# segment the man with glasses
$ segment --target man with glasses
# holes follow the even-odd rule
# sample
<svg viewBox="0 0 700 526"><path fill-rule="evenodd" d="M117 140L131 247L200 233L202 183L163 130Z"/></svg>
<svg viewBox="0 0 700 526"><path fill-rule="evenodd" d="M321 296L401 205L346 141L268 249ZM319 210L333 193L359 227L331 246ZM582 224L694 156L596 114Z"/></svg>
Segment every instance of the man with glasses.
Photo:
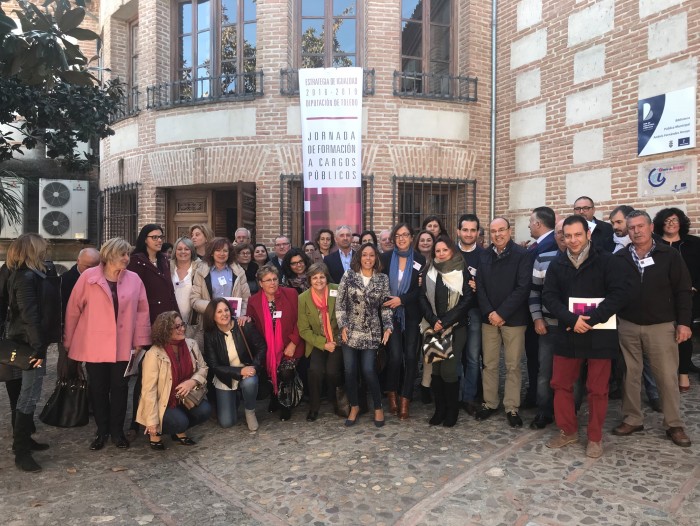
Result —
<svg viewBox="0 0 700 526"><path fill-rule="evenodd" d="M274 256L270 258L270 262L277 268L282 276L282 271L281 267L282 261L284 257L289 250L291 246L289 238L283 235L275 238L273 250Z"/></svg>
<svg viewBox="0 0 700 526"><path fill-rule="evenodd" d="M606 222L598 220L594 215L595 211L595 206L593 201L590 197L582 196L576 199L573 209L574 214L581 215L588 221L591 233L591 241L593 245L602 250L612 253L615 248L615 244L613 240L613 231L611 226Z"/></svg>
<svg viewBox="0 0 700 526"><path fill-rule="evenodd" d="M509 424L513 427L523 427L519 412L522 378L521 363L525 348L525 330L530 318L528 299L532 281L533 259L527 250L512 241L509 221L504 218L497 217L490 223L491 246L481 254L476 280L476 290L482 318L483 388L484 405L475 413L476 420L485 420L497 411L499 404L499 374L500 350L503 345L506 374L505 392L503 401Z"/></svg>
<svg viewBox="0 0 700 526"><path fill-rule="evenodd" d="M352 231L348 225L342 225L337 228L335 232L335 242L338 250L324 257L324 262L327 266L333 283L339 284L345 272L350 269L350 262L354 253L351 247L352 237Z"/></svg>

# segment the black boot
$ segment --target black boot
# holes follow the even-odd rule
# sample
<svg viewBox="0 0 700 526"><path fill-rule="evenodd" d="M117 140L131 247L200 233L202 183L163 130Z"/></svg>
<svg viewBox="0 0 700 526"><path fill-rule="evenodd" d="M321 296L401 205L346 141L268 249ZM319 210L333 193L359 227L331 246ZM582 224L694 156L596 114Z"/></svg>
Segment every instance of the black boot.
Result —
<svg viewBox="0 0 700 526"><path fill-rule="evenodd" d="M17 411L15 425L13 447L15 455L15 465L23 471L30 472L38 472L43 468L34 460L31 454L31 447L30 443L31 437L31 431L32 415Z"/></svg>
<svg viewBox="0 0 700 526"><path fill-rule="evenodd" d="M31 451L43 451L49 449L49 444L44 443L40 443L34 440L30 435L36 432L36 427L34 417L34 413L30 414L31 420L30 434L29 441Z"/></svg>
<svg viewBox="0 0 700 526"><path fill-rule="evenodd" d="M433 375L431 378L431 388L435 404L435 411L429 422L430 425L439 425L443 423L446 415L446 405L444 385L445 385L442 377Z"/></svg>
<svg viewBox="0 0 700 526"><path fill-rule="evenodd" d="M446 411L443 426L446 427L453 427L456 423L458 418L459 412L458 395L459 397L459 382L452 382L450 383L444 383L444 387Z"/></svg>

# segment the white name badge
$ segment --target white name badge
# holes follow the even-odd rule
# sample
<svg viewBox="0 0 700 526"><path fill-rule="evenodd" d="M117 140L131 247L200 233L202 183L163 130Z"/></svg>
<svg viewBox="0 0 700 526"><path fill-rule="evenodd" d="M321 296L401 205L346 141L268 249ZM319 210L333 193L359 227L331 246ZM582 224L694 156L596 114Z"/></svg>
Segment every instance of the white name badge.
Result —
<svg viewBox="0 0 700 526"><path fill-rule="evenodd" d="M280 319L282 316L282 311L274 311L273 315L273 319Z"/></svg>
<svg viewBox="0 0 700 526"><path fill-rule="evenodd" d="M227 283L226 277L224 276L219 276L218 278L218 282L221 286L225 286Z"/></svg>
<svg viewBox="0 0 700 526"><path fill-rule="evenodd" d="M421 266L418 262L414 262L413 264L413 268L418 271L420 271L422 267Z"/></svg>
<svg viewBox="0 0 700 526"><path fill-rule="evenodd" d="M639 265L643 268L647 267L648 266L654 265L654 261L652 257L648 257L643 259L639 260Z"/></svg>
<svg viewBox="0 0 700 526"><path fill-rule="evenodd" d="M337 289L331 289L329 292L329 296L332 297L337 297L338 293Z"/></svg>

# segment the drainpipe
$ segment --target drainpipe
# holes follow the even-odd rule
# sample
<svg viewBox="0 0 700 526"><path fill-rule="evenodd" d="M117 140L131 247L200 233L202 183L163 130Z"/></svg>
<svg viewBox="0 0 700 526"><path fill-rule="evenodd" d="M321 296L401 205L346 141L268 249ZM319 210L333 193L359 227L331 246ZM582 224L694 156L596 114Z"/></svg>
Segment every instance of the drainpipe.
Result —
<svg viewBox="0 0 700 526"><path fill-rule="evenodd" d="M491 52L492 56L491 71L491 112L490 135L490 188L489 219L491 220L495 215L495 191L496 169L496 84L497 59L496 49L497 31L497 0L492 0L491 43Z"/></svg>

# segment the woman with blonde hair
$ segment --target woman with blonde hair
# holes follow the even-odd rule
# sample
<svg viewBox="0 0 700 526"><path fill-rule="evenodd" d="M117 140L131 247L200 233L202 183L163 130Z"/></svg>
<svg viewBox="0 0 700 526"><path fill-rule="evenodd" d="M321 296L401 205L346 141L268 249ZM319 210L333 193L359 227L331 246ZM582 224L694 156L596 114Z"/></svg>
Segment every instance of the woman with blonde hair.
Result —
<svg viewBox="0 0 700 526"><path fill-rule="evenodd" d="M150 436L150 447L155 450L164 450L165 446L160 438L161 434L170 434L172 439L182 445L193 446L196 442L186 435L186 431L190 428L207 421L211 413L211 407L205 396L199 404L188 408L182 401L194 390L205 389L207 380L208 368L196 342L184 337L187 325L176 311L168 311L160 314L155 320L151 336L153 345L143 359L142 370L142 390L136 420L146 428L145 433Z"/></svg>
<svg viewBox="0 0 700 526"><path fill-rule="evenodd" d="M43 379L47 369L42 365L46 358L46 352L53 327L48 326L47 321L53 318L53 305L43 303L42 286L47 268L44 262L48 244L38 233L21 234L12 244L8 252L6 264L9 272L4 290L0 292L1 296L7 298L6 339L29 345L33 350L30 361L32 367L28 370L21 370L21 387L17 401L14 420L13 447L16 466L23 471L34 472L41 470L40 465L33 459L31 451L48 449L48 445L35 442L31 437L34 427L33 417L36 405L41 395Z"/></svg>
<svg viewBox="0 0 700 526"><path fill-rule="evenodd" d="M80 276L71 294L66 310L64 343L70 359L85 363L88 376L88 390L98 431L89 448L94 451L102 449L109 435L117 448L124 449L130 447L123 430L127 407L129 377L123 377L133 350L138 351L151 344L149 310L145 287L138 275L128 270L131 247L127 241L121 238L112 238L104 243L100 250L101 265L85 270Z"/></svg>
<svg viewBox="0 0 700 526"><path fill-rule="evenodd" d="M190 237L195 247L197 257L202 260L205 256L207 251L207 245L215 236L214 231L206 224L203 223L191 225L189 229Z"/></svg>
<svg viewBox="0 0 700 526"><path fill-rule="evenodd" d="M174 244L170 267L171 269L171 276L178 308L183 320L187 323L186 337L192 337L194 333L195 318L193 309L191 308L190 299L194 275L200 263L193 242L188 237L180 237Z"/></svg>

